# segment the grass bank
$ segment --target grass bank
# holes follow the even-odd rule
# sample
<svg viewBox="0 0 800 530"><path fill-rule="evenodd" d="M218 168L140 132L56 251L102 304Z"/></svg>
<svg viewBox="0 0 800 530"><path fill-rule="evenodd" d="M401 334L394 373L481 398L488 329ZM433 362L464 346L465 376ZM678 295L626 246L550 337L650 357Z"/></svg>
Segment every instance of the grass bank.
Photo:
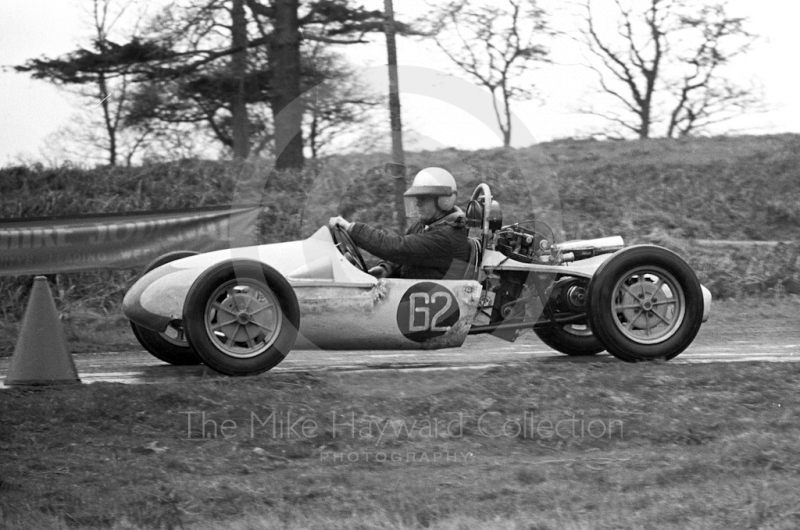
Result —
<svg viewBox="0 0 800 530"><path fill-rule="evenodd" d="M452 149L408 154L409 175L417 168L438 164L451 170L458 180L462 203L477 183L489 182L509 223L536 217L553 225L560 238L587 238L619 234L630 244L648 242L665 245L687 258L716 298L748 295L779 296L787 291L800 293L800 135L787 135L617 142L567 141L547 143L527 148L466 151ZM261 160L243 163L191 160L129 168L23 167L0 168L0 218L52 216L210 206L240 202L263 204L258 230L263 243L307 237L332 215L341 213L350 219L393 225L392 183L379 170L388 157L376 154L339 156L312 163L301 173L274 173ZM96 272L52 277L59 310L66 313L117 314L121 298L137 271ZM31 277L0 278L0 317L7 322L21 318ZM760 240L789 241L787 245L754 249L737 247L704 248L692 243L694 239Z"/></svg>
<svg viewBox="0 0 800 530"><path fill-rule="evenodd" d="M800 135L784 135L628 141L558 141L525 148L466 151L451 149L407 154L410 175L419 167L439 165L454 172L464 201L476 183L488 181L511 221L525 215L561 212L566 237L592 237L613 232L631 237L662 229L674 237L743 240L797 240L800 223L800 202L796 199L800 182ZM261 201L276 217L265 219L261 228L265 239L302 236L304 228L314 230L330 208L362 219L391 222L392 184L379 170L388 157L379 154L353 155L311 161L302 173L275 173L261 160L244 163L190 160L128 168L25 167L21 166L0 168L0 218L49 216L164 209L227 204L235 200Z"/></svg>

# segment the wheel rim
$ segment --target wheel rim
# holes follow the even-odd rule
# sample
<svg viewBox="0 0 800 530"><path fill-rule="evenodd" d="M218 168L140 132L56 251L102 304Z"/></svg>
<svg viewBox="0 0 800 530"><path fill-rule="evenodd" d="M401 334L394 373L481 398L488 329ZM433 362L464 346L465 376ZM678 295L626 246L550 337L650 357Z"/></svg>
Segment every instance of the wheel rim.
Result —
<svg viewBox="0 0 800 530"><path fill-rule="evenodd" d="M213 344L224 354L237 358L249 358L257 356L270 348L279 335L283 324L283 315L278 301L273 292L260 282L236 279L223 284L214 291L207 304L204 314L204 320L206 331Z"/></svg>
<svg viewBox="0 0 800 530"><path fill-rule="evenodd" d="M564 332L570 335L578 337L588 337L594 335L588 325L582 324L569 324L562 327Z"/></svg>
<svg viewBox="0 0 800 530"><path fill-rule="evenodd" d="M684 291L673 275L661 268L648 266L635 269L623 276L614 287L612 301L612 312L614 324L628 339L640 344L654 344L663 342L675 334L685 318L686 304Z"/></svg>
<svg viewBox="0 0 800 530"><path fill-rule="evenodd" d="M180 347L189 347L188 343L185 338L185 334L182 326L174 322L170 322L165 331L159 334L161 338L167 342Z"/></svg>

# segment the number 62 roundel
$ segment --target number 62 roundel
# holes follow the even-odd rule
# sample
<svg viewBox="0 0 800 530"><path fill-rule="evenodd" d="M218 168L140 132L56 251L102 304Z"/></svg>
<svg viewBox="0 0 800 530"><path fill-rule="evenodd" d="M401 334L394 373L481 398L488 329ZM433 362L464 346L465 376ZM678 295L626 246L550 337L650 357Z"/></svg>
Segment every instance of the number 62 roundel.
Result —
<svg viewBox="0 0 800 530"><path fill-rule="evenodd" d="M397 324L402 334L409 339L418 342L422 342L445 334L458 321L460 314L456 298L447 288L432 282L420 282L410 287L402 297L397 310Z"/></svg>

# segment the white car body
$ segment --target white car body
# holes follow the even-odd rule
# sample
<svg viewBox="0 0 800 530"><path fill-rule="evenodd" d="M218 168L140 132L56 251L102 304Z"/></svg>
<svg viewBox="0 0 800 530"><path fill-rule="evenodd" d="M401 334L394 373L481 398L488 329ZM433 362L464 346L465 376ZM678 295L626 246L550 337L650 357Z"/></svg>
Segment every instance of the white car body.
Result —
<svg viewBox="0 0 800 530"><path fill-rule="evenodd" d="M651 244L626 247L619 236L551 244L537 232L515 225L490 224L488 186L481 184L473 194L472 228L481 228L480 236L471 239L472 255L465 278L453 280L378 279L353 264L358 251L346 233L323 227L305 240L223 250L197 255L181 254L161 257L136 282L124 297L123 310L139 340L154 356L175 364L203 362L232 375L245 375L270 369L292 349L355 350L391 349L395 350L434 349L461 346L469 334L487 333L512 342L523 331L532 328L545 343L567 355L592 355L606 349L622 360L632 362L675 357L689 345L711 312L711 295L684 260L674 253Z"/></svg>

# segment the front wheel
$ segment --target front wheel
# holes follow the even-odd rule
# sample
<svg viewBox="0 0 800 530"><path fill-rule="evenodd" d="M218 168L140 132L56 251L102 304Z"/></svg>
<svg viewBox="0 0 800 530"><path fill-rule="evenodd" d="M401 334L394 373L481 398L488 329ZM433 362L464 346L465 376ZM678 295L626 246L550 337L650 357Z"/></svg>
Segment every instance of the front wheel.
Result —
<svg viewBox="0 0 800 530"><path fill-rule="evenodd" d="M152 355L160 360L176 366L201 364L201 359L190 347L184 336L184 332L179 322L172 322L164 332L158 332L143 327L133 322L130 322L133 333L140 344ZM160 256L149 263L139 275L137 280L152 270L175 260L197 255L195 251L173 251Z"/></svg>
<svg viewBox="0 0 800 530"><path fill-rule="evenodd" d="M159 332L148 329L131 322L131 328L138 342L152 355L160 360L176 366L201 364L201 360L188 344L184 336L182 327L176 323L171 323L164 332Z"/></svg>
<svg viewBox="0 0 800 530"><path fill-rule="evenodd" d="M204 272L192 285L185 300L183 324L188 342L208 366L224 374L234 376L253 375L269 370L282 361L294 344L298 332L300 316L298 301L291 286L279 272L263 263L247 260L238 260L222 263Z"/></svg>
<svg viewBox="0 0 800 530"><path fill-rule="evenodd" d="M567 324L569 325L539 328L535 328L534 332L541 341L551 348L561 353L571 356L592 356L605 350L604 346L592 332L588 325L582 324Z"/></svg>
<svg viewBox="0 0 800 530"><path fill-rule="evenodd" d="M589 285L587 302L590 327L611 354L624 361L668 360L677 356L689 346L699 331L703 315L703 297L699 281L690 266L681 258L669 250L653 245L638 245L619 251L599 267Z"/></svg>

